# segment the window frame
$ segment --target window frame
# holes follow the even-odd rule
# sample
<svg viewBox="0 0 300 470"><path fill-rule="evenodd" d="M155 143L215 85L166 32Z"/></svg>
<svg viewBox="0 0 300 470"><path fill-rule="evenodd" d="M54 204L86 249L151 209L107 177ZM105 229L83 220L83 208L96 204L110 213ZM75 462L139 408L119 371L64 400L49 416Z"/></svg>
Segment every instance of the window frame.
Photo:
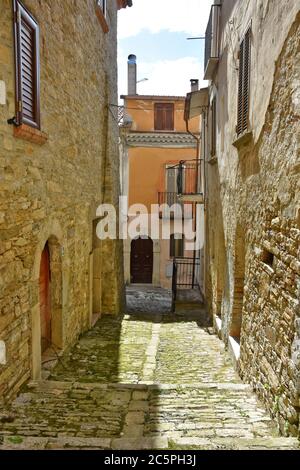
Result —
<svg viewBox="0 0 300 470"><path fill-rule="evenodd" d="M103 6L101 6L98 2L101 0L96 0L95 5L95 10L97 18L101 26L104 33L108 33L109 31L108 21L108 17L107 0L102 0L103 4Z"/></svg>
<svg viewBox="0 0 300 470"><path fill-rule="evenodd" d="M170 102L158 102L154 103L154 130L156 131L160 131L171 132L175 130L174 126L175 122L174 123L175 111L175 107L174 103ZM172 114L171 121L172 125L168 128L163 126L164 118L162 118L162 124L161 126L157 125L159 124L158 114L159 110L161 107L160 112L164 112L167 113L166 109L168 108L169 106L169 109L172 109Z"/></svg>
<svg viewBox="0 0 300 470"><path fill-rule="evenodd" d="M211 146L210 151L210 155L212 159L216 154L217 140L217 98L218 97L214 96L211 103L211 135L210 144Z"/></svg>
<svg viewBox="0 0 300 470"><path fill-rule="evenodd" d="M252 32L252 25L251 21L245 32L240 43L239 50L239 58L238 81L237 116L236 132L238 138L251 129L250 128L250 104L251 82L251 72ZM248 53L248 57L246 57L246 52Z"/></svg>
<svg viewBox="0 0 300 470"><path fill-rule="evenodd" d="M13 0L14 16L13 20L14 26L14 41L15 63L15 99L16 119L17 125L25 124L36 129L40 129L40 65L39 42L40 31L38 22L33 16L19 0ZM34 120L25 117L23 111L24 103L23 99L22 54L21 32L22 28L22 18L33 31L34 36L33 38L34 50L32 51L33 63L32 71L34 75L33 80L33 104Z"/></svg>
<svg viewBox="0 0 300 470"><path fill-rule="evenodd" d="M185 245L185 241L183 233L182 235L181 233L181 238L175 238L175 236L180 235L180 234L174 233L170 235L170 239L169 256L171 258L180 258L184 257ZM181 247L180 253L177 253L178 246L179 247Z"/></svg>
<svg viewBox="0 0 300 470"><path fill-rule="evenodd" d="M100 8L102 12L104 17L105 17L106 20L107 16L107 0L96 0L96 4L98 8ZM102 3L102 6L99 4Z"/></svg>

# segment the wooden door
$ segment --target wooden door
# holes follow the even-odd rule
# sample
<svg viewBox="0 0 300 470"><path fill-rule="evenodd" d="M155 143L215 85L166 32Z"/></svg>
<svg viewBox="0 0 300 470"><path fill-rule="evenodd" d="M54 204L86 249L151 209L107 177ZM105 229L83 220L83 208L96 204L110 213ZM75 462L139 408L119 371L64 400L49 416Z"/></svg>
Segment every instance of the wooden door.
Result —
<svg viewBox="0 0 300 470"><path fill-rule="evenodd" d="M40 299L40 311L41 333L41 346L42 354L51 344L51 310L50 287L50 258L48 245L46 244L41 256L40 273L39 283Z"/></svg>
<svg viewBox="0 0 300 470"><path fill-rule="evenodd" d="M140 237L132 241L131 248L131 282L133 283L152 284L153 264L153 241L149 238L140 238Z"/></svg>

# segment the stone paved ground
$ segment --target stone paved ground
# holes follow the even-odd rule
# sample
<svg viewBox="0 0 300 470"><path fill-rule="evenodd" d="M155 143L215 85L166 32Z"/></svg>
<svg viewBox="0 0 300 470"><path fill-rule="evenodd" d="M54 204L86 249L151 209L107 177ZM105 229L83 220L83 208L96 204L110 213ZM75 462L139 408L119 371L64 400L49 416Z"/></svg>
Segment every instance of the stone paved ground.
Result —
<svg viewBox="0 0 300 470"><path fill-rule="evenodd" d="M247 385L241 383L233 369L222 342L207 329L200 328L195 320L169 314L164 302L160 313L160 304L146 305L150 298L153 302L153 289L147 294L144 290L133 298L139 299L138 304L131 298L130 313L122 319L103 317L91 331L84 335L70 352L64 355L47 380L37 383L29 383L10 407L0 410L0 449L57 449L61 448L88 449L193 449L287 449L298 448L297 439L278 437L276 428L260 403ZM142 297L144 313L138 313ZM158 298L163 293L158 290Z"/></svg>
<svg viewBox="0 0 300 470"><path fill-rule="evenodd" d="M171 290L164 289L158 288L153 288L145 286L139 286L138 288L133 286L129 286L126 290L127 305L127 309L129 313L167 313L171 311L172 298L172 294Z"/></svg>

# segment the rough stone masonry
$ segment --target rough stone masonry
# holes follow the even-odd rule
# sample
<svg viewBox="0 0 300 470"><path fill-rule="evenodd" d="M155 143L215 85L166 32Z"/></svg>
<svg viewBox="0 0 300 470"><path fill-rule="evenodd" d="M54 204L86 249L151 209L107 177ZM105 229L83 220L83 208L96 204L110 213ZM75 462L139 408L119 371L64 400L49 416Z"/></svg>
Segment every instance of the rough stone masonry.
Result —
<svg viewBox="0 0 300 470"><path fill-rule="evenodd" d="M23 140L22 130L7 124L7 120L15 115L15 78L12 1L0 0L0 239L0 351L0 399L10 400L29 376L38 376L40 371L39 276L41 253L47 241L50 249L52 334L56 349L63 350L73 343L80 333L90 327L93 313L113 314L119 311L121 306L122 277L121 246L117 243L102 244L92 241L97 207L102 201L117 204L119 191L118 172L118 127L107 104L117 102L117 62L116 58L117 2L108 2L107 22L109 31L105 33L96 14L94 1L23 0L24 5L37 20L40 30L41 132L33 131L29 140ZM93 304L98 305L93 312Z"/></svg>
<svg viewBox="0 0 300 470"><path fill-rule="evenodd" d="M208 276L210 282L207 294L211 304L211 308L221 327L221 335L229 347L234 339L240 344L240 356L237 362L238 369L243 379L251 384L267 405L272 416L276 417L283 435L299 435L300 311L300 264L299 131L300 100L299 93L300 16L298 2L290 1L288 13L285 2L278 2L275 10L273 1L246 3L238 0L222 8L222 15L227 13L230 21L223 25L221 45L223 51L214 82L218 86L217 103L219 116L216 158L208 166L209 199L208 204L210 262ZM240 41L251 19L250 107L248 132L236 141L236 93L238 82L238 53ZM226 48L230 36L233 45ZM238 31L231 25L241 24ZM280 34L274 33L279 28Z"/></svg>

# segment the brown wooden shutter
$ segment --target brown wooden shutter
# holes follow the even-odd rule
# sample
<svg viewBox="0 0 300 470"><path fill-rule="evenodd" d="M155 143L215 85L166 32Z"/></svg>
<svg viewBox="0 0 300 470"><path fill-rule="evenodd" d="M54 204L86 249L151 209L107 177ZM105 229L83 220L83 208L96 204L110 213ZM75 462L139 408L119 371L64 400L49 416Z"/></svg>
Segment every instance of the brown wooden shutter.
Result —
<svg viewBox="0 0 300 470"><path fill-rule="evenodd" d="M250 89L250 79L251 57L251 28L249 27L240 45L239 70L238 102L237 123L237 134L240 135L248 129L249 125L249 111Z"/></svg>
<svg viewBox="0 0 300 470"><path fill-rule="evenodd" d="M174 130L174 104L172 103L156 103L154 106L154 126L155 130Z"/></svg>
<svg viewBox="0 0 300 470"><path fill-rule="evenodd" d="M106 17L107 11L107 9L106 0L97 0L97 7L98 5L101 10L102 10L104 17Z"/></svg>
<svg viewBox="0 0 300 470"><path fill-rule="evenodd" d="M16 78L16 106L17 120L18 124L24 123L36 128L40 128L40 96L39 48L39 27L36 21L32 16L18 0L14 0L15 46Z"/></svg>
<svg viewBox="0 0 300 470"><path fill-rule="evenodd" d="M174 105L171 103L167 104L166 103L165 112L165 129L168 130L174 130Z"/></svg>
<svg viewBox="0 0 300 470"><path fill-rule="evenodd" d="M161 110L161 105L159 104L155 104L154 107L154 128L155 130L159 130L163 129L163 118Z"/></svg>
<svg viewBox="0 0 300 470"><path fill-rule="evenodd" d="M175 238L173 234L170 237L170 252L169 254L170 258L176 257L175 256Z"/></svg>
<svg viewBox="0 0 300 470"><path fill-rule="evenodd" d="M214 97L211 107L211 155L212 157L216 155L216 144L217 128L217 124L216 105L216 97Z"/></svg>
<svg viewBox="0 0 300 470"><path fill-rule="evenodd" d="M182 234L182 238L177 238L175 234L172 234L170 237L170 254L169 252L170 258L177 257L183 257L184 255L184 237Z"/></svg>

